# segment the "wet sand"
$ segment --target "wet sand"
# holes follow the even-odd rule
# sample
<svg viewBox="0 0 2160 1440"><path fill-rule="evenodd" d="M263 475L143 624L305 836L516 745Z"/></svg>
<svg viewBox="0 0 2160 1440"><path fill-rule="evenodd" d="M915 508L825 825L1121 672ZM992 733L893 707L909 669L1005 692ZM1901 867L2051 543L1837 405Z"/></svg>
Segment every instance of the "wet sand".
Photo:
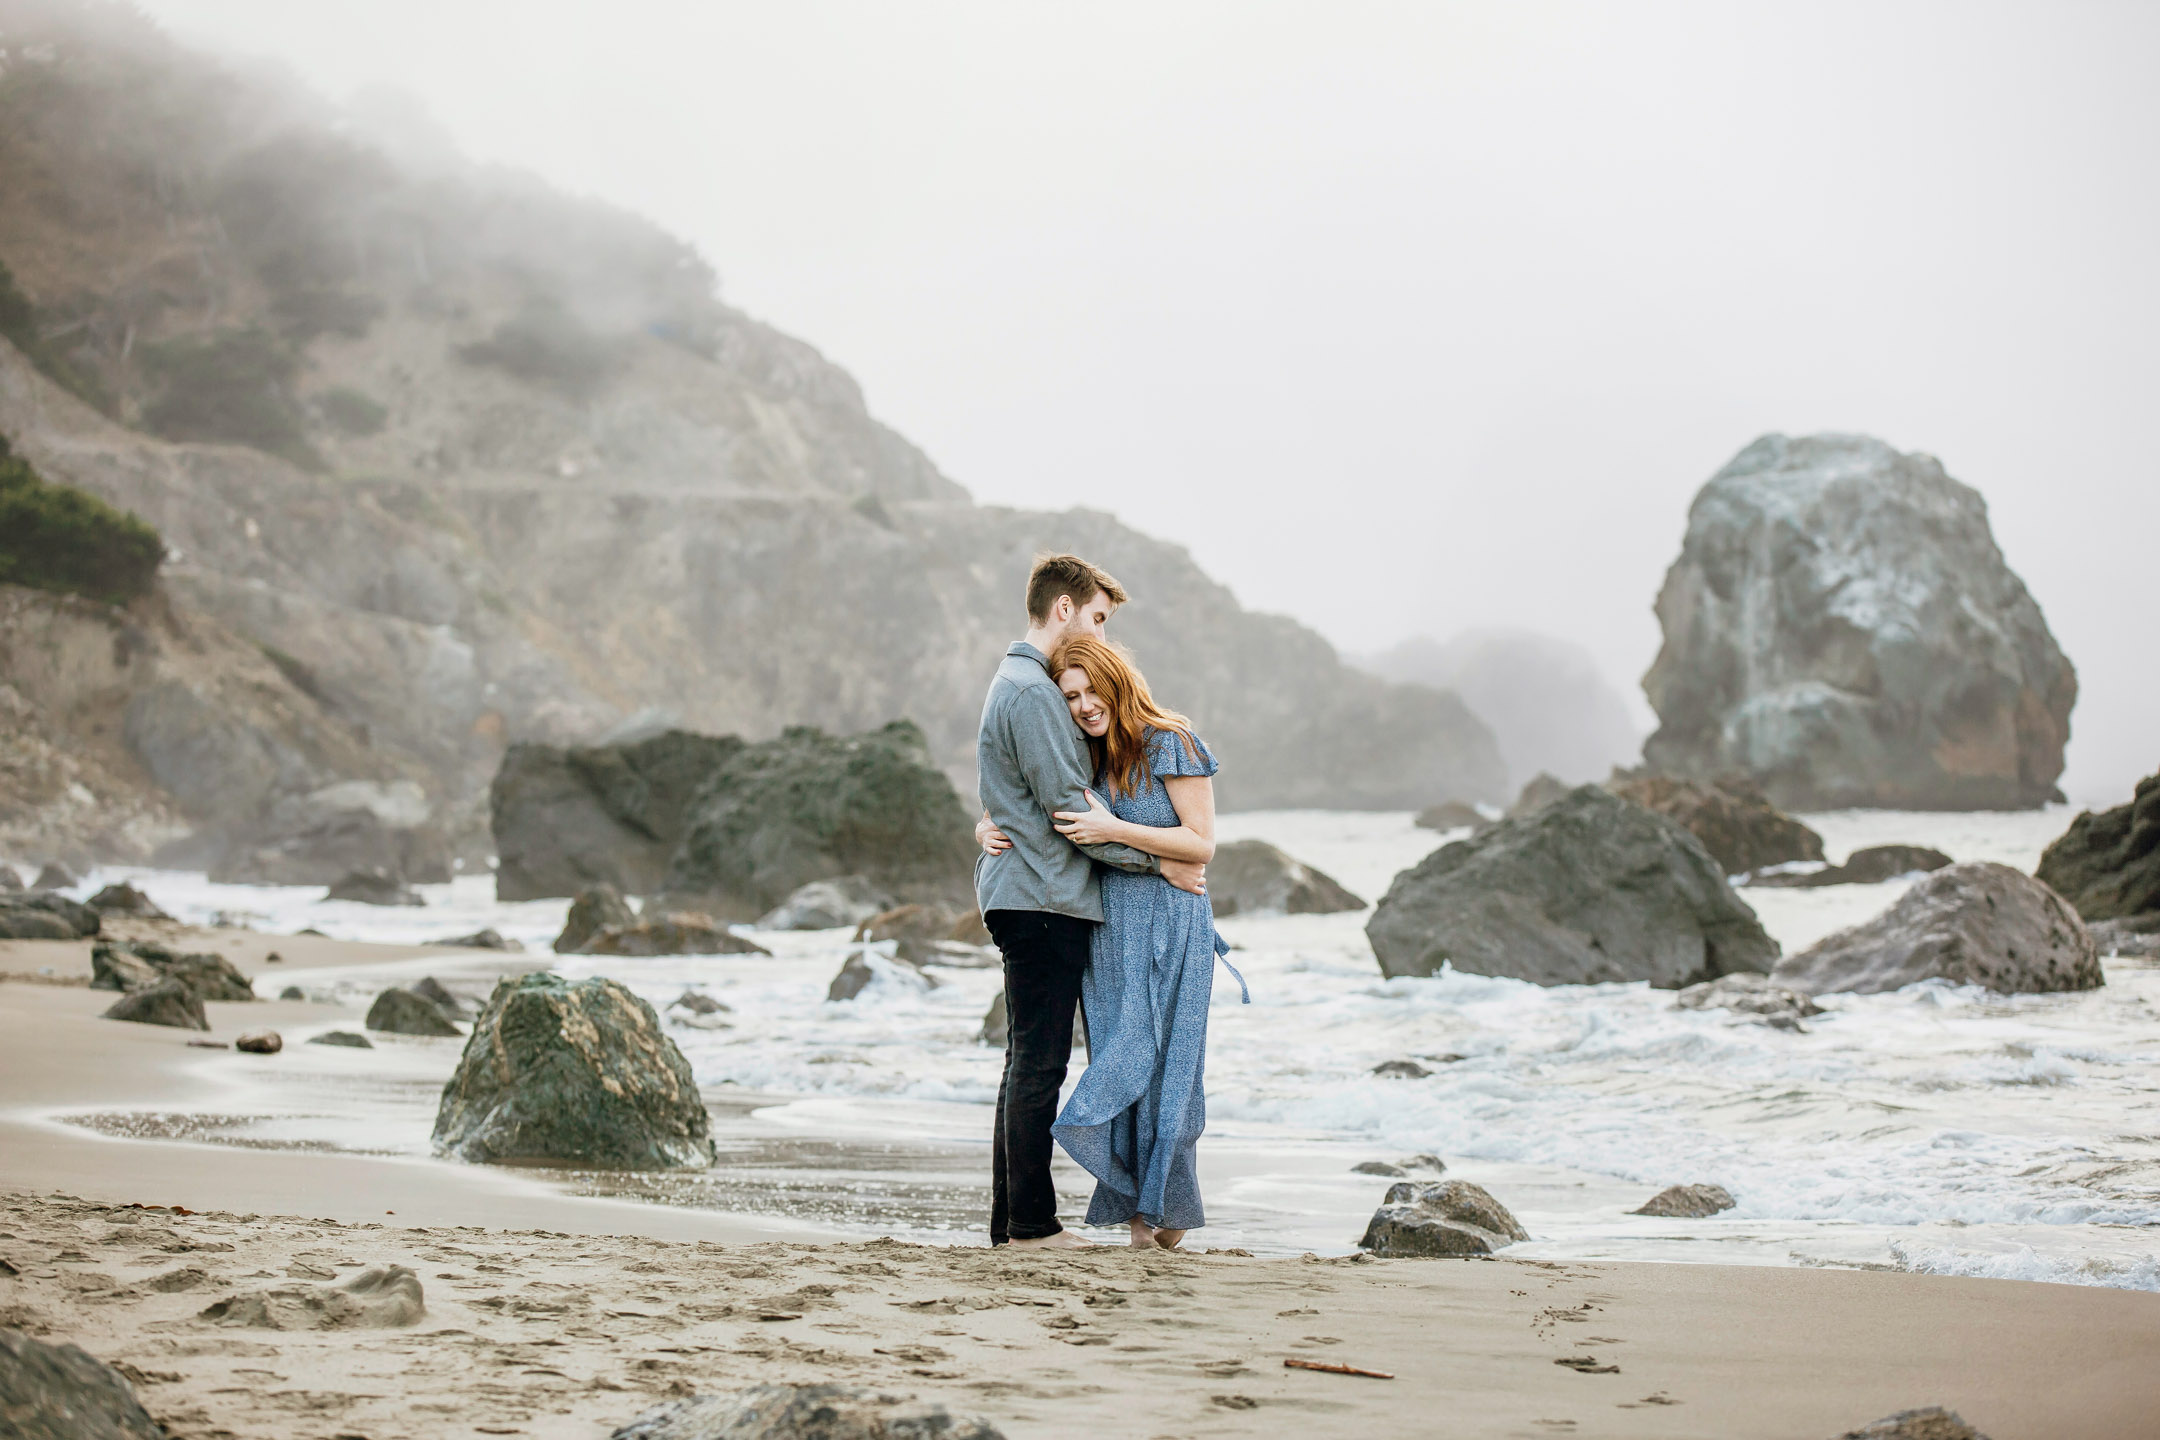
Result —
<svg viewBox="0 0 2160 1440"><path fill-rule="evenodd" d="M2147 1435L2160 1404L2160 1295L2108 1289L1838 1270L1514 1260L1473 1262L1282 1259L1101 1251L1058 1256L824 1238L813 1229L716 1212L571 1196L516 1172L370 1157L115 1139L44 1120L54 1110L216 1108L187 1067L189 1033L98 1020L113 996L71 984L0 982L0 1321L131 1366L146 1405L180 1436L306 1437L519 1434L595 1439L661 1398L769 1382L846 1382L938 1399L991 1420L1011 1436L1394 1435L1828 1437L1899 1408L1945 1404L1999 1440ZM426 1315L401 1328L310 1331L221 1324L201 1313L216 1302L266 1287L329 1284L377 1263L411 1267L425 1290ZM203 931L269 994L295 970L426 957L428 950ZM3 942L0 973L88 977L87 944ZM318 1004L210 1005L215 1037L337 1013ZM1284 1369L1288 1357L1393 1371L1392 1381ZM547 957L507 955L502 969L528 969Z"/></svg>

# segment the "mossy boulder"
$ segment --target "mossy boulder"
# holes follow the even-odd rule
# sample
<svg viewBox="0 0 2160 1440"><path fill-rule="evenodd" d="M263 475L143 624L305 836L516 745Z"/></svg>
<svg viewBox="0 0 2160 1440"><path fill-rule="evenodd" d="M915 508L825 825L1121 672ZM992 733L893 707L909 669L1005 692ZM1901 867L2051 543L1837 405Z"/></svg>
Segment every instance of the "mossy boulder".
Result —
<svg viewBox="0 0 2160 1440"><path fill-rule="evenodd" d="M2138 782L2130 803L2103 811L2081 813L2044 853L2037 871L2038 878L2056 890L2088 921L2160 916L2160 772Z"/></svg>
<svg viewBox="0 0 2160 1440"><path fill-rule="evenodd" d="M150 591L165 550L158 532L142 520L78 489L45 481L0 438L0 582L74 595L104 603L123 604Z"/></svg>
<svg viewBox="0 0 2160 1440"><path fill-rule="evenodd" d="M500 981L474 1026L457 1069L443 1092L433 1139L438 1150L473 1162L548 1163L594 1168L642 1170L705 1167L715 1158L709 1120L691 1070L651 1006L618 982L600 976L574 982L546 972Z"/></svg>
<svg viewBox="0 0 2160 1440"><path fill-rule="evenodd" d="M835 737L813 727L792 727L772 741L745 746L719 768L691 802L687 831L670 864L666 887L670 893L710 897L722 918L747 920L763 915L810 881L860 875L903 902L941 903L956 908L971 898L974 850L971 821L951 783L931 761L922 732L904 719L865 734Z"/></svg>

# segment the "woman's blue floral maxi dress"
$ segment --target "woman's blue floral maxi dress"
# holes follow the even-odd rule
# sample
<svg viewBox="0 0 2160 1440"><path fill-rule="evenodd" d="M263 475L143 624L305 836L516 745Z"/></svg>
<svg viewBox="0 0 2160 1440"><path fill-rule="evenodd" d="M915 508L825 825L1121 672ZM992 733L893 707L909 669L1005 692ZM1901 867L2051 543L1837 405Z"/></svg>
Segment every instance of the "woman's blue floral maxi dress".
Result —
<svg viewBox="0 0 2160 1440"><path fill-rule="evenodd" d="M1137 1215L1159 1228L1194 1229L1205 1223L1196 1173L1195 1145L1205 1126L1204 1071L1207 1022L1215 961L1228 947L1216 933L1209 899L1173 887L1159 877L1105 869L1100 878L1105 921L1096 929L1082 991L1090 1061L1052 1130L1064 1149L1098 1181L1085 1220L1092 1225L1118 1224ZM1219 767L1203 742L1158 729L1148 736L1149 783L1138 794L1113 796L1099 782L1097 791L1116 816L1136 824L1168 828L1180 824L1162 777L1215 775Z"/></svg>

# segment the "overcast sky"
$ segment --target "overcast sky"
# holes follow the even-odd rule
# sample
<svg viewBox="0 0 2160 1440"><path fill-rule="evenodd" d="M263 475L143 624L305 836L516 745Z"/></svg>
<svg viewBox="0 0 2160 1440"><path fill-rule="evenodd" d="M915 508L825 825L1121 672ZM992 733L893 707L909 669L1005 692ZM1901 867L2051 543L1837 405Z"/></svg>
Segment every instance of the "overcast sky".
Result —
<svg viewBox="0 0 2160 1440"><path fill-rule="evenodd" d="M466 150L646 213L704 250L731 301L814 343L862 380L872 407L987 503L1100 506L1187 546L1249 605L1291 613L1352 651L1477 625L1520 625L1581 641L1649 719L1635 683L1660 638L1650 607L1697 486L1758 433L1857 429L1936 456L1990 500L1998 542L2040 601L2083 681L2065 785L2074 799L2115 803L2160 763L2160 477L2152 426L2160 389L2160 6L2128 3L1594 4L930 3L488 0L143 0L181 37L284 62L335 99L382 84L416 95Z"/></svg>

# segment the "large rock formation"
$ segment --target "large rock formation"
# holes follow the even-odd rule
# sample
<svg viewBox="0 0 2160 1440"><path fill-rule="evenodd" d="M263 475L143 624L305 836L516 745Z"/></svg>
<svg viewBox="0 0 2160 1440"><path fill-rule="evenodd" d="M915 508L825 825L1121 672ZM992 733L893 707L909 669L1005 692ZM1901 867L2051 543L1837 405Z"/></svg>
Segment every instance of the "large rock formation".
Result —
<svg viewBox="0 0 2160 1440"><path fill-rule="evenodd" d="M1731 772L1747 774L1787 811L1854 807L1973 809L2034 807L2056 797L2077 680L2036 604L1996 547L1981 496L1948 476L1937 460L1858 435L1768 436L1747 447L1704 486L1691 507L1685 540L1656 603L1665 642L1643 685L1662 723L1644 749L1652 769L1707 779Z"/></svg>
<svg viewBox="0 0 2160 1440"><path fill-rule="evenodd" d="M530 742L511 746L490 788L490 824L500 862L496 876L497 898L507 901L576 894L597 882L629 894L648 894L660 888L685 828L685 813L691 798L745 743L736 736L713 737L669 730L627 743L567 748Z"/></svg>
<svg viewBox="0 0 2160 1440"><path fill-rule="evenodd" d="M479 1162L550 1162L596 1168L657 1169L707 1166L715 1158L708 1117L690 1068L650 1005L619 983L601 976L573 982L545 972L500 981L473 1027L456 1071L444 1088L433 1137L436 1149Z"/></svg>
<svg viewBox="0 0 2160 1440"><path fill-rule="evenodd" d="M2037 871L2038 877L2056 890L2087 920L2126 920L2149 916L2160 921L2160 772L2138 782L2131 803L2101 812L2082 812L2044 853Z"/></svg>
<svg viewBox="0 0 2160 1440"><path fill-rule="evenodd" d="M867 734L838 738L809 727L790 727L778 739L738 750L705 784L690 803L688 826L667 871L668 892L713 898L717 915L747 921L765 914L808 881L860 875L903 901L944 902L957 908L972 898L973 825L948 779L931 765L921 732L911 722L897 721Z"/></svg>
<svg viewBox="0 0 2160 1440"><path fill-rule="evenodd" d="M421 157L302 97L187 53L121 8L48 5L9 18L10 65L37 72L40 123L0 128L0 246L41 333L66 337L29 355L0 339L0 429L47 475L148 520L170 546L160 590L122 618L67 621L102 633L108 684L95 714L15 683L40 748L22 855L153 847L184 826L215 833L210 855L255 839L277 804L345 780L416 781L458 855L485 845L487 786L508 743L586 744L643 711L704 733L766 738L802 722L845 734L912 717L938 767L967 789L984 685L1022 621L1019 598L1034 553L1076 549L1115 573L1136 598L1114 624L1164 699L1191 713L1222 759L1225 805L1417 807L1448 797L1500 800L1506 775L1492 735L1455 697L1351 671L1319 636L1285 619L1246 612L1183 551L1091 510L1049 514L979 507L916 448L872 417L854 380L811 348L720 302L711 269L689 247L635 218L440 154ZM215 662L189 652L187 636L223 650Z"/></svg>
<svg viewBox="0 0 2160 1440"><path fill-rule="evenodd" d="M1216 916L1278 914L1331 913L1366 909L1368 902L1348 891L1331 877L1299 861L1264 840L1246 840L1219 844L1208 867L1208 893Z"/></svg>
<svg viewBox="0 0 2160 1440"><path fill-rule="evenodd" d="M95 910L56 893L11 891L0 894L0 939L78 939L97 935L103 922Z"/></svg>
<svg viewBox="0 0 2160 1440"><path fill-rule="evenodd" d="M1396 877L1365 929L1386 975L1431 975L1447 963L1459 971L1524 979L1545 985L1637 981L1674 989L1734 972L1767 970L1780 952L1697 839L1678 824L1588 784L1527 815L1509 819L1482 834L1446 845Z"/></svg>
<svg viewBox="0 0 2160 1440"><path fill-rule="evenodd" d="M1976 985L2007 994L2098 988L2104 983L2095 944L2076 912L2047 885L2007 866L1976 860L1937 870L1914 884L1892 907L1868 922L1835 933L1776 965L1774 980L1810 994L1888 991L1931 978Z"/></svg>
<svg viewBox="0 0 2160 1440"><path fill-rule="evenodd" d="M1753 786L1729 780L1713 784L1662 776L1638 776L1608 780L1607 788L1627 800L1666 816L1690 831L1728 874L1741 874L1770 866L1825 859L1822 838L1810 827L1773 807Z"/></svg>

